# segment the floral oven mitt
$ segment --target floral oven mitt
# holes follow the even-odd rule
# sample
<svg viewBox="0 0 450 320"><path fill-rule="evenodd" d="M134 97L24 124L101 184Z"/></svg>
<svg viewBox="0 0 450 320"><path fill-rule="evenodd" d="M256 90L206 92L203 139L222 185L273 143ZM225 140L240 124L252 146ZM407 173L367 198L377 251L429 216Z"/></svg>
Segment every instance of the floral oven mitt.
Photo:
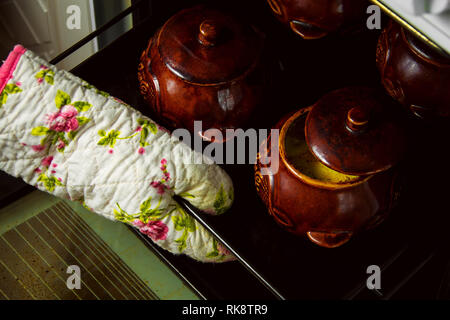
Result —
<svg viewBox="0 0 450 320"><path fill-rule="evenodd" d="M184 212L171 197L176 194L186 199L199 209L211 214L222 214L233 202L233 187L229 176L218 166L199 161L203 156L193 151L151 120L122 102L100 91L66 71L58 70L21 46L16 46L0 69L0 169L56 196L81 202L89 209L107 218L132 224L161 247L175 254L183 253L197 260L205 262L224 262L235 258L219 243L193 218Z"/></svg>

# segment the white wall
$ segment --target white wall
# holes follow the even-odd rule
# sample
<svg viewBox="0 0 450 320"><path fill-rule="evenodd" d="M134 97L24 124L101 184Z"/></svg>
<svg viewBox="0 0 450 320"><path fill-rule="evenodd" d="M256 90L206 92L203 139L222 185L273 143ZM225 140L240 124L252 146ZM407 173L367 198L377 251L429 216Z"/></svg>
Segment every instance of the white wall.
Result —
<svg viewBox="0 0 450 320"><path fill-rule="evenodd" d="M52 59L60 53L74 44L95 29L95 22L93 25L92 5L91 0L1 0L0 5L0 48L3 56L5 51L11 50L13 45L19 43L23 45L27 48L34 51L44 58L48 60ZM91 41L69 57L57 65L60 67L69 70L84 60L96 51L96 41ZM80 29L69 30L65 24L69 16L66 12L68 6L74 4L79 6L81 14L80 17Z"/></svg>

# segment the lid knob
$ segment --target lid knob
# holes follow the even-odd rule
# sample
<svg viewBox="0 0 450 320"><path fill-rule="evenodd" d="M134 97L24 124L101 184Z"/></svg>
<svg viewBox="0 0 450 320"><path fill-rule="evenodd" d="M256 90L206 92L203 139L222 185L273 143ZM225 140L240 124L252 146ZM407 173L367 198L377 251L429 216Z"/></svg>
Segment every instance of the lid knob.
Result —
<svg viewBox="0 0 450 320"><path fill-rule="evenodd" d="M305 128L306 140L310 150L317 159L328 167L339 172L350 175L365 176L385 171L397 164L402 157L406 149L406 143L405 120L403 110L389 97L379 89L363 87L350 87L336 90L325 95L313 106L307 117Z"/></svg>
<svg viewBox="0 0 450 320"><path fill-rule="evenodd" d="M369 116L365 108L359 107L354 107L349 110L347 114L346 124L348 129L354 132L357 132L362 131L366 129L368 125Z"/></svg>
<svg viewBox="0 0 450 320"><path fill-rule="evenodd" d="M200 43L206 46L213 46L217 44L217 40L218 40L220 32L220 28L218 24L214 21L212 20L204 20L200 25L198 39Z"/></svg>

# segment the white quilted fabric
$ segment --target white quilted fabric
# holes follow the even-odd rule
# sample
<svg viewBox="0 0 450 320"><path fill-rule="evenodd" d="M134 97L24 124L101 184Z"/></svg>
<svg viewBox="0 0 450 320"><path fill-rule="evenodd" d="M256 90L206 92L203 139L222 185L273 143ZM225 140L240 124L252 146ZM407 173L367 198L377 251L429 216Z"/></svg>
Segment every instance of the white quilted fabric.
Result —
<svg viewBox="0 0 450 320"><path fill-rule="evenodd" d="M199 261L210 262L220 262L235 259L196 220L185 213L172 199L174 193L185 198L198 208L212 214L221 214L231 206L233 199L233 186L230 178L219 166L208 164L187 164L182 160L187 157L202 157L145 116L122 102L91 86L81 79L67 72L50 65L30 51L26 51L21 57L0 98L0 169L56 196L82 202L88 209L109 219L122 221L137 227L158 245L175 254L184 253Z"/></svg>

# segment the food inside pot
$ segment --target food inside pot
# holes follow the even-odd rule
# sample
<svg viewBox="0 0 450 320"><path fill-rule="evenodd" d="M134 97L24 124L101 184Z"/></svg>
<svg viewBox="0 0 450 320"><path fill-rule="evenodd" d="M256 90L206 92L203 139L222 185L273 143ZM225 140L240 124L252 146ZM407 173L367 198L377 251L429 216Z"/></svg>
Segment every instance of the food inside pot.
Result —
<svg viewBox="0 0 450 320"><path fill-rule="evenodd" d="M314 157L309 148L306 142L304 129L306 117L306 114L299 117L292 122L286 133L285 140L285 152L288 162L299 172L313 179L323 181L323 182L340 184L352 182L358 180L360 176L349 175L338 172L327 167Z"/></svg>

